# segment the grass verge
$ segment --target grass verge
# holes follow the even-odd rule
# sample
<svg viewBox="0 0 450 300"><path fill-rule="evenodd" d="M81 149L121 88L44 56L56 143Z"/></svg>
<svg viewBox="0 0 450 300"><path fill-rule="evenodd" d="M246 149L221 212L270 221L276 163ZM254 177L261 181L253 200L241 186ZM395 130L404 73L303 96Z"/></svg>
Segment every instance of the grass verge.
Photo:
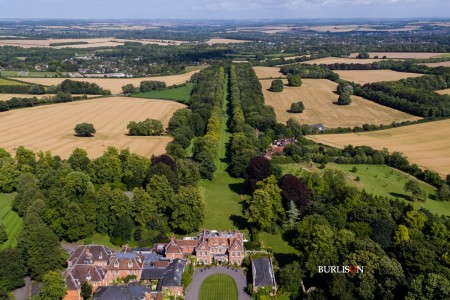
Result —
<svg viewBox="0 0 450 300"><path fill-rule="evenodd" d="M21 217L15 212L11 208L11 204L16 194L12 193L10 194L0 194L0 219L3 223L5 225L8 236L8 240L4 243L0 245L0 250L10 247L16 247L17 243L17 237L20 232L22 228L23 221Z"/></svg>

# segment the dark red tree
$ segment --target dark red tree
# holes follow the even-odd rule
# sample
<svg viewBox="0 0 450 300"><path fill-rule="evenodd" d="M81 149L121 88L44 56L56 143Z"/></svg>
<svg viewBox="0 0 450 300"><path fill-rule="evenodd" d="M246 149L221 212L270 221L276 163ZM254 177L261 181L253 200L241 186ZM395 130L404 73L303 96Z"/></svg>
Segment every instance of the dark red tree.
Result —
<svg viewBox="0 0 450 300"><path fill-rule="evenodd" d="M163 163L170 167L171 170L176 173L177 171L177 165L175 161L169 155L163 154L159 156L154 156L154 154L151 158L151 165L153 166L159 163Z"/></svg>
<svg viewBox="0 0 450 300"><path fill-rule="evenodd" d="M278 186L282 189L283 205L287 210L291 201L293 201L297 208L302 212L304 212L309 203L311 193L310 192L306 184L304 183L295 176L290 174L286 174L278 180Z"/></svg>

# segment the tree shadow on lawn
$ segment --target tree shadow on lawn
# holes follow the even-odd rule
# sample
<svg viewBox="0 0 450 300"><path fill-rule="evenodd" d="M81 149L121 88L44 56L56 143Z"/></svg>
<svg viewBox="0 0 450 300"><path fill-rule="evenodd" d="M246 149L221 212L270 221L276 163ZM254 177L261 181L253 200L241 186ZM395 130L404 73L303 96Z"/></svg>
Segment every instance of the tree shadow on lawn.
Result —
<svg viewBox="0 0 450 300"><path fill-rule="evenodd" d="M229 185L228 183L228 188L233 192L240 195L243 193L243 184L241 183L230 183Z"/></svg>
<svg viewBox="0 0 450 300"><path fill-rule="evenodd" d="M246 219L242 216L236 215L231 215L229 219L233 222L234 226L240 230L248 229L249 227L249 226Z"/></svg>
<svg viewBox="0 0 450 300"><path fill-rule="evenodd" d="M274 257L278 263L279 267L282 267L299 259L299 256L295 254L291 253L273 253Z"/></svg>
<svg viewBox="0 0 450 300"><path fill-rule="evenodd" d="M390 192L389 194L394 197L397 198L399 198L410 202L414 202L408 195L400 194L401 193Z"/></svg>

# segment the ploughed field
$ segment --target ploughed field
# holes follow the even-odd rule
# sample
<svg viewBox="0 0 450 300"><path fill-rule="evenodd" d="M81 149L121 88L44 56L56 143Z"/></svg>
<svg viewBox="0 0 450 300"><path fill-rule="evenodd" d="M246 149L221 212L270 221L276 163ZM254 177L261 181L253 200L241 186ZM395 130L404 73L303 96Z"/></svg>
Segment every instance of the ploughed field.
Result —
<svg viewBox="0 0 450 300"><path fill-rule="evenodd" d="M390 70L339 70L333 72L339 74L340 78L349 81L361 84L371 83L385 81L399 81L397 80L413 77L419 77L424 75L422 74L402 72L398 72Z"/></svg>
<svg viewBox="0 0 450 300"><path fill-rule="evenodd" d="M364 124L390 124L394 121L418 120L419 118L397 110L386 107L360 97L352 96L352 103L347 106L342 106L332 103L337 101L339 96L335 93L337 84L331 81L324 79L302 79L303 83L301 87L289 87L285 85L283 92L273 92L267 91L270 87L272 80L260 80L262 86L266 104L274 107L276 114L277 120L284 123L290 118L294 118L302 124L312 124L323 123L327 128L348 127L362 126ZM304 113L292 113L288 112L292 103L302 101L305 107ZM287 84L287 79L283 81Z"/></svg>
<svg viewBox="0 0 450 300"><path fill-rule="evenodd" d="M358 133L353 133L333 135L320 135L308 136L308 138L317 142L342 148L350 144L354 146L366 145L378 149L387 148L390 152L397 151L405 154L410 162L439 173L443 176L450 174L450 140L448 137L450 126L450 120L438 121L378 131Z"/></svg>
<svg viewBox="0 0 450 300"><path fill-rule="evenodd" d="M83 81L97 84L103 88L110 90L114 94L118 94L122 92L122 86L128 84L132 84L137 87L139 86L142 81L152 80L153 81L161 81L165 82L167 86L184 83L190 79L193 74L199 72L199 70L194 71L182 74L166 76L161 76L138 78L15 78L17 79L26 82L48 86L52 85L56 85L60 84L63 80L69 79L75 81Z"/></svg>
<svg viewBox="0 0 450 300"><path fill-rule="evenodd" d="M0 148L4 148L10 152L14 152L14 147L23 146L35 151L45 151L49 150L55 155L59 155L63 158L68 158L75 147L86 149L91 159L100 156L108 146L112 146L122 149L128 147L132 152L149 157L153 154L158 155L165 153L165 146L173 139L167 136L155 137L136 137L128 136L127 124L131 121L142 121L148 118L161 120L166 127L175 110L185 107L184 105L171 101L143 99L124 97L115 97L42 106L0 113ZM74 136L74 127L78 124L83 122L92 123L97 131L94 137L86 138Z"/></svg>

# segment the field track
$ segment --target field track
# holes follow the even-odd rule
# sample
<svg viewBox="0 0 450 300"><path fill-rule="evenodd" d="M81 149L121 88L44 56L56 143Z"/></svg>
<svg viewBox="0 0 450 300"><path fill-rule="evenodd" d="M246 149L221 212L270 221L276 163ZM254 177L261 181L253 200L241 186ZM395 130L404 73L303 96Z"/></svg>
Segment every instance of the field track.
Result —
<svg viewBox="0 0 450 300"><path fill-rule="evenodd" d="M105 89L109 89L114 94L118 94L122 92L122 86L128 84L132 84L137 87L138 87L141 81L149 80L160 81L165 82L167 86L184 83L190 79L192 75L199 72L199 69L188 73L168 76L160 76L140 78L15 78L19 80L26 82L44 85L56 85L60 84L63 80L70 79L76 81L83 81L88 82L95 83Z"/></svg>
<svg viewBox="0 0 450 300"><path fill-rule="evenodd" d="M432 122L379 131L359 133L355 133L332 135L320 135L308 136L309 139L325 144L342 148L343 147L350 144L354 146L365 145L378 149L387 148L390 152L397 151L406 155L411 163L415 163L421 167L429 169L437 172L443 176L450 174L450 140L448 136L450 125L450 120Z"/></svg>
<svg viewBox="0 0 450 300"><path fill-rule="evenodd" d="M383 106L356 96L352 96L352 103L348 106L340 106L332 103L338 100L338 95L333 92L336 90L337 84L331 81L323 79L303 79L303 84L300 88L296 87L289 87L285 86L283 92L279 93L275 93L268 91L272 80L261 80L266 104L274 107L278 121L284 123L290 118L294 118L302 124L314 124L321 123L329 128L362 126L364 124L390 124L394 121L417 120L419 118L400 111ZM288 113L292 102L302 101L305 107L305 112L298 114Z"/></svg>
<svg viewBox="0 0 450 300"><path fill-rule="evenodd" d="M131 121L141 121L147 118L160 119L166 127L174 111L185 106L181 104L171 101L156 100L121 97L117 97L42 106L0 113L0 147L14 153L14 148L22 145L34 151L49 150L55 155L59 155L63 158L68 158L75 147L86 149L90 157L99 157L109 145L121 149L129 147L130 151L149 157L153 154L157 155L165 153L166 144L173 139L167 136L157 137L135 137L127 136L127 124ZM75 125L83 122L92 123L97 131L95 137L89 138L75 137L73 130Z"/></svg>

